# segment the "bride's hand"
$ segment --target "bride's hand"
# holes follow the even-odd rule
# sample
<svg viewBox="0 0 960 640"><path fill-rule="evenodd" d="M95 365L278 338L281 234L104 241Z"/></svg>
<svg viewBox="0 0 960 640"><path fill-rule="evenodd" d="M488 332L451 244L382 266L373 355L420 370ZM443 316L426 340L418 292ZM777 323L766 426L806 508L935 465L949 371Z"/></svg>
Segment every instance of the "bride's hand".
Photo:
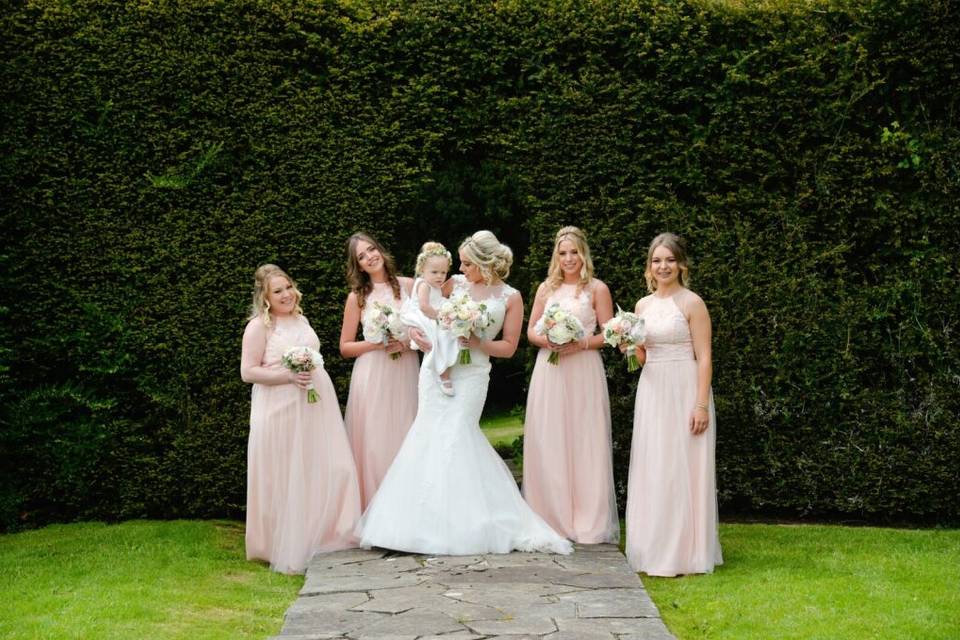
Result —
<svg viewBox="0 0 960 640"><path fill-rule="evenodd" d="M429 352L432 348L432 343L426 339L423 333L418 329L411 327L408 331L409 336L417 345L423 353Z"/></svg>
<svg viewBox="0 0 960 640"><path fill-rule="evenodd" d="M481 347L482 341L476 336L471 334L470 338L464 338L462 337L458 339L459 344L461 348L468 348L483 351Z"/></svg>

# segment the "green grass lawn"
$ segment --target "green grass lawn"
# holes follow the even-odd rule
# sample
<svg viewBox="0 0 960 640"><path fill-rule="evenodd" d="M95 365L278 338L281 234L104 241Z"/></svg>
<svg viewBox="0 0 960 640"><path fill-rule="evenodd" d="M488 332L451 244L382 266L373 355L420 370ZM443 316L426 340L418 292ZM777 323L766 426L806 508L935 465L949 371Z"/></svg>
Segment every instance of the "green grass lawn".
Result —
<svg viewBox="0 0 960 640"><path fill-rule="evenodd" d="M893 639L960 638L960 530L911 530L802 525L723 524L720 531L725 563L712 575L671 578L642 577L670 630L681 640L705 638L766 639L856 639L889 638Z"/></svg>
<svg viewBox="0 0 960 640"><path fill-rule="evenodd" d="M211 639L264 638L279 632L284 611L293 602L304 578L273 573L263 564L245 561L242 523L203 521L131 521L115 525L96 523L60 525L0 537L0 639L165 639L170 638Z"/></svg>
<svg viewBox="0 0 960 640"><path fill-rule="evenodd" d="M7 639L72 638L148 638L152 639L263 638L279 632L284 611L295 599L303 578L272 573L263 564L244 561L242 524L217 521L132 521L116 525L93 523L50 526L40 530L0 536L0 637ZM720 531L726 562L712 575L670 579L643 577L670 630L681 640L704 638L822 638L861 639L884 638L960 638L960 530L921 530L749 524L723 524Z"/></svg>
<svg viewBox="0 0 960 640"><path fill-rule="evenodd" d="M480 426L490 443L495 447L502 445L509 445L513 443L515 439L523 434L523 428L522 415L517 411L508 413L504 413L488 417L484 417L481 421Z"/></svg>

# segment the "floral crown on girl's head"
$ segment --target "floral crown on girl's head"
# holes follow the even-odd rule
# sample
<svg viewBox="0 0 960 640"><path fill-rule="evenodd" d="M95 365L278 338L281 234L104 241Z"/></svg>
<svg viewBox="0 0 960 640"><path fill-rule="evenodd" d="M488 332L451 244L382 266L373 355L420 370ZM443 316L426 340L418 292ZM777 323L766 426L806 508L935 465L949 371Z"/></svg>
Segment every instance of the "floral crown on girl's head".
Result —
<svg viewBox="0 0 960 640"><path fill-rule="evenodd" d="M423 249L417 257L416 262L415 272L418 276L422 273L423 267L427 259L431 257L441 257L446 259L451 266L452 264L452 255L441 243L433 243L432 246Z"/></svg>
<svg viewBox="0 0 960 640"><path fill-rule="evenodd" d="M426 257L432 257L436 256L440 257L444 257L452 261L452 255L444 246L437 244L439 245L427 249L420 254Z"/></svg>

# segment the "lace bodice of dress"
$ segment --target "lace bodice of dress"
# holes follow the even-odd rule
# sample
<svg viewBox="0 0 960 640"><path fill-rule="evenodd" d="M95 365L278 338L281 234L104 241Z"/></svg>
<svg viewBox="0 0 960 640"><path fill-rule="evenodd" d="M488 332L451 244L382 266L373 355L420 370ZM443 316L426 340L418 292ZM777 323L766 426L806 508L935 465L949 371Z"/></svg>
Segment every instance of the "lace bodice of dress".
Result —
<svg viewBox="0 0 960 640"><path fill-rule="evenodd" d="M491 340L495 339L501 331L504 322L507 300L517 290L505 283L494 286L478 285L471 285L463 275L454 275L453 280L453 295L467 293L477 302L486 303L492 322L486 333L486 339ZM471 357L474 363L484 363L489 361L488 355L476 349L471 349Z"/></svg>
<svg viewBox="0 0 960 640"><path fill-rule="evenodd" d="M593 303L592 283L584 287L577 293L578 284L561 284L557 289L550 293L545 302L544 310L548 308L554 303L558 303L562 309L573 314L579 319L585 330L587 336L594 335L597 325L597 319Z"/></svg>
<svg viewBox="0 0 960 640"><path fill-rule="evenodd" d="M646 338L645 342L647 363L695 359L690 329L686 318L673 297L661 298L652 294L647 300L640 315L645 321Z"/></svg>
<svg viewBox="0 0 960 640"><path fill-rule="evenodd" d="M402 286L400 288L401 299L399 301L394 297L393 290L389 282L373 283L373 288L366 298L365 305L374 301L389 305L395 309L399 310L404 300L408 297Z"/></svg>
<svg viewBox="0 0 960 640"><path fill-rule="evenodd" d="M319 339L306 318L301 315L289 318L275 319L269 330L263 357L262 366L269 367L280 367L283 354L289 348L293 346L306 346L319 351Z"/></svg>

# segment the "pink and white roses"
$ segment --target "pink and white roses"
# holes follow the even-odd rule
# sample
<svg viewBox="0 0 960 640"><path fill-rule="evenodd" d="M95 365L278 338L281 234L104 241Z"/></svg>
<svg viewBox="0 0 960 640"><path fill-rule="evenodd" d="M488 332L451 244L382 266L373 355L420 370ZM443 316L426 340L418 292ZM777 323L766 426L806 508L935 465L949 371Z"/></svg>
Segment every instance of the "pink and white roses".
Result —
<svg viewBox="0 0 960 640"><path fill-rule="evenodd" d="M560 345L582 339L585 335L585 330L579 319L573 314L565 310L557 303L553 303L545 311L534 327L535 332L539 335L547 337L550 342ZM548 362L555 365L559 363L559 353L551 352L548 358Z"/></svg>

